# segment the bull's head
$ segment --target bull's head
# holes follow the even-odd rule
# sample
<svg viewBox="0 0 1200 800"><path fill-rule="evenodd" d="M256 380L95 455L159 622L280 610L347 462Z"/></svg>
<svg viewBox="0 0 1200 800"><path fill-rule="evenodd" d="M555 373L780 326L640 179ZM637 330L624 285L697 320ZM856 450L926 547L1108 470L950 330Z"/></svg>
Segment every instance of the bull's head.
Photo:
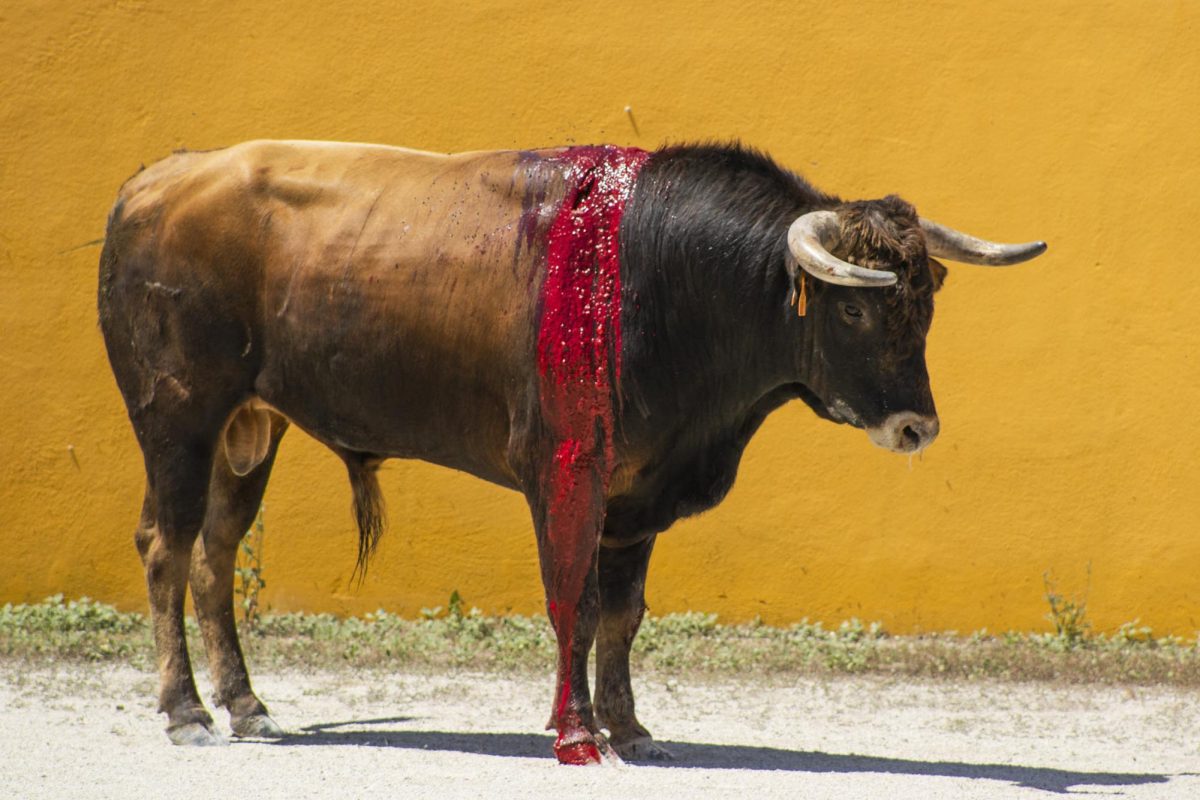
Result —
<svg viewBox="0 0 1200 800"><path fill-rule="evenodd" d="M897 197L888 197L881 200L849 203L832 210L809 212L795 220L788 232L789 269L802 305L811 293L806 401L820 416L864 428L875 445L900 453L916 453L928 446L938 434L939 424L924 358L926 336L932 319L934 294L941 286L947 270L935 258L988 266L1006 266L1034 258L1047 248L1044 242L1009 245L984 241L919 218L912 207ZM805 283L806 274L817 280Z"/></svg>

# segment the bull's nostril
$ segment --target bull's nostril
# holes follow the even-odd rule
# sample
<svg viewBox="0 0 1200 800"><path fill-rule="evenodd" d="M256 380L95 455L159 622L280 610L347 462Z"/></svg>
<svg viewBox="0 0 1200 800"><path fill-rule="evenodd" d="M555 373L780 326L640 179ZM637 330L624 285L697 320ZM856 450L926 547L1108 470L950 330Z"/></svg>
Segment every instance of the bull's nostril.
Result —
<svg viewBox="0 0 1200 800"><path fill-rule="evenodd" d="M915 454L925 449L937 437L939 425L936 417L923 415L912 412L901 412L887 417L882 425L867 428L872 442L878 446L896 453Z"/></svg>

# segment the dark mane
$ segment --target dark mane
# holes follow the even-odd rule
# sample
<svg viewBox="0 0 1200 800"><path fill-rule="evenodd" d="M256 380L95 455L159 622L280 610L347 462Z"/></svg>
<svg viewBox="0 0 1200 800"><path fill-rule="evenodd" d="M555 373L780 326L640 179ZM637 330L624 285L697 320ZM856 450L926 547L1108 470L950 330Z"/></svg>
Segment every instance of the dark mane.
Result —
<svg viewBox="0 0 1200 800"><path fill-rule="evenodd" d="M680 313L680 304L711 304L716 286L723 291L719 299L726 308L760 304L765 289L778 285L781 299L786 297L786 280L779 266L784 262L786 226L803 212L836 206L840 200L813 187L800 176L779 166L768 156L742 144L704 144L669 146L654 153L641 171L622 222L620 242L625 290L650 317Z"/></svg>
<svg viewBox="0 0 1200 800"><path fill-rule="evenodd" d="M761 151L736 143L724 144L704 143L665 147L654 153L643 169L628 210L626 223L637 228L637 237L629 237L638 244L640 252L623 250L622 255L636 260L650 254L650 248L670 243L677 252L667 254L678 257L681 246L703 243L724 256L748 252L761 253L765 244L782 253L779 224L804 212L836 205L841 201L816 189L799 175L783 168ZM693 251L686 253L691 259L706 254Z"/></svg>
<svg viewBox="0 0 1200 800"><path fill-rule="evenodd" d="M764 283L782 287L777 297L789 293L779 266L784 260L786 226L804 212L841 206L842 224L840 241L832 245L838 255L861 265L896 272L900 280L887 293L889 305L898 312L888 318L897 342L927 331L932 318L932 297L946 276L943 266L927 259L916 208L894 194L881 199L845 203L838 197L821 191L759 150L735 142L686 144L665 147L654 153L644 168L626 213L622 236L622 263L629 266L627 287L640 294L639 303L653 313L658 299L652 289L669 290L662 300L674 307L691 286L700 285L711 291L714 279L733 280L722 300L742 307L751 300L761 302ZM674 273L652 287L644 284L647 277L636 265L645 263L670 268ZM728 272L731 263L752 264L751 274L742 271L739 280Z"/></svg>

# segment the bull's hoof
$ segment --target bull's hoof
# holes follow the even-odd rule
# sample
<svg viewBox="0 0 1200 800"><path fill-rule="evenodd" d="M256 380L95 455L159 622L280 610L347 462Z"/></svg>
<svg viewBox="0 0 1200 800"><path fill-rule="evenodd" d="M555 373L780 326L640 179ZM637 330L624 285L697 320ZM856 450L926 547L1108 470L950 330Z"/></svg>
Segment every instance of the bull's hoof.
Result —
<svg viewBox="0 0 1200 800"><path fill-rule="evenodd" d="M210 746L223 746L228 744L227 740L205 723L194 721L168 727L166 733L173 744L179 746L203 747Z"/></svg>
<svg viewBox="0 0 1200 800"><path fill-rule="evenodd" d="M575 765L589 765L603 763L599 748L592 742L577 742L573 743L555 746L555 754L560 764Z"/></svg>
<svg viewBox="0 0 1200 800"><path fill-rule="evenodd" d="M254 713L230 721L234 736L245 738L253 738L276 739L285 737L285 733L275 721L268 715L264 713Z"/></svg>
<svg viewBox="0 0 1200 800"><path fill-rule="evenodd" d="M561 733L554 745L554 751L559 763L570 765L596 765L603 764L618 765L623 763L620 757L601 734L593 734L585 729Z"/></svg>
<svg viewBox="0 0 1200 800"><path fill-rule="evenodd" d="M622 742L615 741L611 743L612 747L621 758L632 761L672 761L675 757L670 751L660 745L647 735Z"/></svg>

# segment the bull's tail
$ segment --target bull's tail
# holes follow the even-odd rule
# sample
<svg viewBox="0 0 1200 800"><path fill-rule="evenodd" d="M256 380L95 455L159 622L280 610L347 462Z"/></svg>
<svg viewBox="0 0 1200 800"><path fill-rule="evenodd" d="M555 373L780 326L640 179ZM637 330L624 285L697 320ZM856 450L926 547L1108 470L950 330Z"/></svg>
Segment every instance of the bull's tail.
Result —
<svg viewBox="0 0 1200 800"><path fill-rule="evenodd" d="M378 460L357 454L348 454L345 458L353 493L353 510L359 533L357 561L354 573L360 582L365 576L369 562L375 551L386 524L385 508L377 477Z"/></svg>

